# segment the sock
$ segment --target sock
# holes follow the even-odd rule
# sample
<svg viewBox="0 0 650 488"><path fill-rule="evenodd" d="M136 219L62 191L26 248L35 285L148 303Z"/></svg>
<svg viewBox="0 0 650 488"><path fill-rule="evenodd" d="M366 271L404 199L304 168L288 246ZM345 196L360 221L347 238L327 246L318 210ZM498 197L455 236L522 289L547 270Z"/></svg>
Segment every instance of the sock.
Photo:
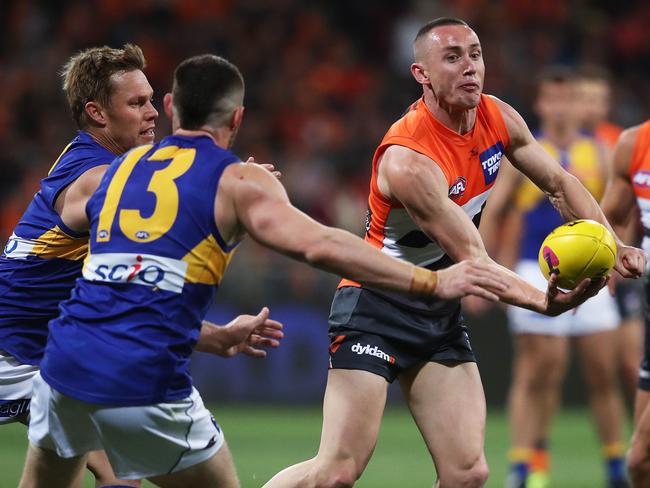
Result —
<svg viewBox="0 0 650 488"><path fill-rule="evenodd" d="M509 474L510 486L523 486L528 476L530 467L530 463L533 451L528 448L511 448L508 453L508 458L510 462Z"/></svg>
<svg viewBox="0 0 650 488"><path fill-rule="evenodd" d="M550 464L548 448L548 442L544 439L537 441L531 455L530 467L531 471L538 472L549 472Z"/></svg>
<svg viewBox="0 0 650 488"><path fill-rule="evenodd" d="M608 481L618 481L626 479L625 462L624 456L625 454L625 447L623 442L616 442L614 443L606 444L602 446L602 451L604 458Z"/></svg>

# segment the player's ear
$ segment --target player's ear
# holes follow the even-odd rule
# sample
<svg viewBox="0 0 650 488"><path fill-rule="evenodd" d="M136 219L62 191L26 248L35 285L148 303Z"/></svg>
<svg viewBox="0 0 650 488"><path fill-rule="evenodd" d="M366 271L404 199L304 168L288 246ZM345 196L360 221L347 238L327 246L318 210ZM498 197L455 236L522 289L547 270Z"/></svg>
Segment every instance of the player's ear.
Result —
<svg viewBox="0 0 650 488"><path fill-rule="evenodd" d="M231 121L230 125L230 129L234 131L235 130L236 130L240 127L243 120L244 113L245 109L244 106L239 106L234 110Z"/></svg>
<svg viewBox="0 0 650 488"><path fill-rule="evenodd" d="M173 116L173 97L171 93L166 93L163 98L163 106L165 113L170 120L172 120Z"/></svg>
<svg viewBox="0 0 650 488"><path fill-rule="evenodd" d="M93 121L102 127L106 125L106 115L101 105L94 101L90 101L85 104L84 109L86 115L90 121Z"/></svg>
<svg viewBox="0 0 650 488"><path fill-rule="evenodd" d="M428 72L427 72L422 64L416 62L411 65L411 73L418 83L425 85L430 83Z"/></svg>

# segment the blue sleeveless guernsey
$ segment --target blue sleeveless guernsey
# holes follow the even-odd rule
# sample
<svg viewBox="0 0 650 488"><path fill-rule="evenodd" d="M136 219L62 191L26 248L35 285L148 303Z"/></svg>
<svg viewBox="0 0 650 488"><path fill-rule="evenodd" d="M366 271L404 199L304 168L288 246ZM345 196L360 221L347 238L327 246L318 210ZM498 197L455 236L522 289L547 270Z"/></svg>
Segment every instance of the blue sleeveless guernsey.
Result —
<svg viewBox="0 0 650 488"><path fill-rule="evenodd" d="M215 145L209 137L169 136L157 144L138 147L116 160L109 168L97 191L86 205L90 223L90 249L83 268L83 278L78 279L70 299L61 304L62 315L50 323L50 335L41 367L41 375L53 388L67 395L90 403L112 405L145 405L182 399L190 395L192 385L189 370L190 356L200 333L201 323L234 250L223 241L215 224L214 205L219 179L227 165L241 161L234 154Z"/></svg>
<svg viewBox="0 0 650 488"><path fill-rule="evenodd" d="M86 132L81 132L64 150L40 184L40 189L35 195L7 243L0 258L0 350L6 351L24 364L38 365L42 357L48 333L47 323L59 314L58 304L69 297L75 281L81 274L82 264L87 252L89 234L76 232L66 227L53 207L59 193L84 173L96 166L109 164L116 156L95 141Z"/></svg>
<svg viewBox="0 0 650 488"><path fill-rule="evenodd" d="M520 245L520 259L537 260L540 246L548 234L556 227L563 224L564 220L546 196L536 185L526 178L522 182L515 195L515 205L524 212L522 238ZM577 138L566 148L562 149L557 147L541 135L535 137L543 148L570 173L577 177L598 201L603 193L606 179L602 151L593 137L582 135Z"/></svg>

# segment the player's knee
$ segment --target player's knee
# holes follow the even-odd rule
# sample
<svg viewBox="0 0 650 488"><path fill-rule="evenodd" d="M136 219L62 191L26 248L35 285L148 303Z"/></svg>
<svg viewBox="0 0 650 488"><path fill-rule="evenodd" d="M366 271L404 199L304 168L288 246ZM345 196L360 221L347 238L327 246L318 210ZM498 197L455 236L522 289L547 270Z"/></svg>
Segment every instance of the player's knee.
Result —
<svg viewBox="0 0 650 488"><path fill-rule="evenodd" d="M604 394L617 389L617 385L615 371L597 367L590 370L586 378L589 389L592 393L600 394Z"/></svg>
<svg viewBox="0 0 650 488"><path fill-rule="evenodd" d="M461 468L454 469L445 477L441 474L440 483L441 488L442 487L475 488L480 488L484 486L487 481L489 475L489 471L487 463L484 458L483 458L470 466Z"/></svg>

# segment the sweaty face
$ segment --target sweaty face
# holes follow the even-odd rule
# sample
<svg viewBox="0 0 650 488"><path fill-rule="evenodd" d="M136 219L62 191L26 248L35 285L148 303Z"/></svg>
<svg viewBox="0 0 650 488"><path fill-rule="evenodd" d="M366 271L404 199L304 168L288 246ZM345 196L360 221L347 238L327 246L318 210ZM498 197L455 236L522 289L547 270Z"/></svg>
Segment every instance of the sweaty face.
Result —
<svg viewBox="0 0 650 488"><path fill-rule="evenodd" d="M429 79L431 88L439 101L449 106L464 110L476 107L480 101L480 97L483 87L485 70L480 43L476 33L468 27L463 25L440 26L429 32L426 37L418 41L416 48L416 61L421 63Z"/></svg>
<svg viewBox="0 0 650 488"><path fill-rule="evenodd" d="M581 116L579 108L579 101L577 96L576 83L567 81L563 82L548 81L542 83L539 89L536 105L536 111L543 124L558 126L564 126L574 124L580 124L581 120Z"/></svg>
<svg viewBox="0 0 650 488"><path fill-rule="evenodd" d="M139 70L115 73L111 77L113 88L113 93L111 97L109 106L105 108L107 119L106 127L108 134L124 152L138 145L153 143L155 134L155 124L158 114L152 103L153 90L143 72Z"/></svg>

